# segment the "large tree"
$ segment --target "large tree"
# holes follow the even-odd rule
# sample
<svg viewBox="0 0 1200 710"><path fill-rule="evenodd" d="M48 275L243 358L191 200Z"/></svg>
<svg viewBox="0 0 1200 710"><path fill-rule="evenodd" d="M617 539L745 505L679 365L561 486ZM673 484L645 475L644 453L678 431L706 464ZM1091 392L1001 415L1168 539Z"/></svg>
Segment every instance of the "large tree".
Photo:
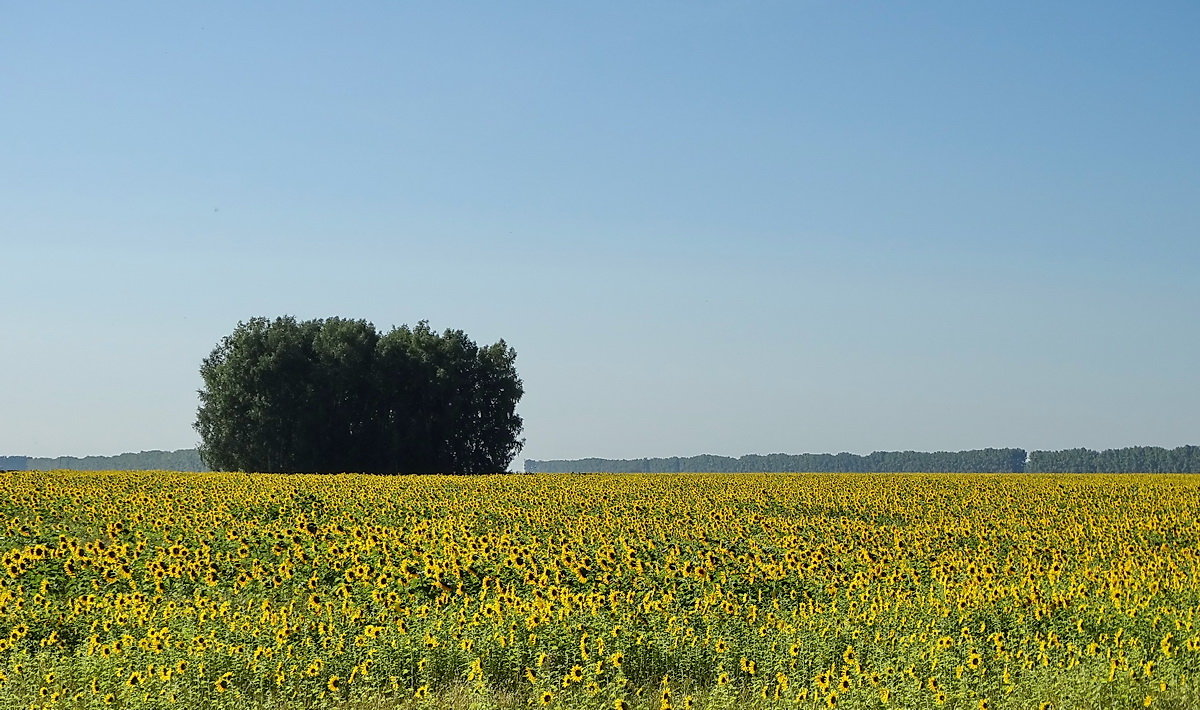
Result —
<svg viewBox="0 0 1200 710"><path fill-rule="evenodd" d="M291 317L257 318L241 323L204 359L200 372L204 382L195 427L202 437L200 453L213 469L272 472L481 473L505 471L522 446L522 419L514 411L524 389L515 369L515 351L503 341L481 348L459 329L435 333L425 322L380 333L367 321L336 318L299 321Z"/></svg>

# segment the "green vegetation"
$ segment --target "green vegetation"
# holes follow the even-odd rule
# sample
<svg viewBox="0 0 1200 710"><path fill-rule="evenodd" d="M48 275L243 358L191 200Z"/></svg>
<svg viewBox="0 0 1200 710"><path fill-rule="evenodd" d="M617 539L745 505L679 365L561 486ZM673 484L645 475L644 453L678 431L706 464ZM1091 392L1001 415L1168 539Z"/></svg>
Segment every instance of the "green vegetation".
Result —
<svg viewBox="0 0 1200 710"><path fill-rule="evenodd" d="M1058 451L1032 451L1026 470L1030 472L1099 473L1120 473L1133 472L1156 473L1200 473L1200 446L1184 446L1172 449L1158 447L1129 447L1098 452L1081 448Z"/></svg>
<svg viewBox="0 0 1200 710"><path fill-rule="evenodd" d="M172 451L152 450L108 456L64 457L46 458L23 456L0 456L0 470L82 470L86 471L123 470L135 471L144 470L166 470L186 472L199 472L208 470L196 449L182 449Z"/></svg>
<svg viewBox="0 0 1200 710"><path fill-rule="evenodd" d="M202 439L200 455L213 469L267 472L325 472L478 474L504 472L524 442L518 438L524 424L514 410L524 390L515 370L515 351L502 341L481 348L458 329L434 333L425 322L380 333L367 321L335 318L300 321L284 316L273 320L258 318L242 323L205 358L200 372L204 382L195 426Z"/></svg>
<svg viewBox="0 0 1200 710"><path fill-rule="evenodd" d="M876 452L864 457L849 453L829 454L792 454L748 455L737 458L709 455L683 457L612 460L596 458L548 461L525 460L525 471L533 473L604 472L615 473L689 472L718 473L803 472L1020 472L1025 464L1026 452L1020 449L984 449L972 451L952 452Z"/></svg>
<svg viewBox="0 0 1200 710"><path fill-rule="evenodd" d="M780 472L822 472L1023 473L1200 473L1200 446L1184 446L1173 449L1154 447L1129 447L1098 452L1082 448L1054 451L1033 451L1028 455L1020 448L988 449L953 452L876 452L863 456L848 453L830 454L793 454L748 455L738 458L710 455L684 457L625 459L525 460L525 471L532 473L578 473L601 472L616 473L695 472L730 473Z"/></svg>
<svg viewBox="0 0 1200 710"><path fill-rule="evenodd" d="M291 476L229 473L51 472L0 475L0 709L232 710L502 708L681 710L854 709L1195 708L1200 700L1200 522L1200 475L749 474L534 476Z"/></svg>

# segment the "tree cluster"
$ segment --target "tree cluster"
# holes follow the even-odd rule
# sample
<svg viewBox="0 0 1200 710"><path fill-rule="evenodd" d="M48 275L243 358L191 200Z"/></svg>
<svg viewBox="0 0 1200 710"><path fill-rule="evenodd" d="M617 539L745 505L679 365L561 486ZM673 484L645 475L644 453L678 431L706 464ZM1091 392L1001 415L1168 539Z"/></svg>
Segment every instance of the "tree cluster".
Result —
<svg viewBox="0 0 1200 710"><path fill-rule="evenodd" d="M256 318L238 325L203 362L200 372L204 382L195 426L202 439L200 454L212 469L268 472L487 473L504 472L521 447L522 420L514 410L524 390L515 370L515 351L502 341L481 348L458 329L435 333L425 322L381 332L364 320L333 318L302 321L285 316L272 320Z"/></svg>

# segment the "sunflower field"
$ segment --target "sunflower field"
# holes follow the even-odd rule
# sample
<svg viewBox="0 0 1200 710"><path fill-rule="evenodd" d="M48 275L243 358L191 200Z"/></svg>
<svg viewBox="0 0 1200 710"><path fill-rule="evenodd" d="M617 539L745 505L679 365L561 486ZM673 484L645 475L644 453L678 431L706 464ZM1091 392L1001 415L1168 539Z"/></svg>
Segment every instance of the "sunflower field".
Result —
<svg viewBox="0 0 1200 710"><path fill-rule="evenodd" d="M592 708L654 710L677 708L1194 708L1200 704L1200 476L824 474L516 475L486 477L306 476L148 472L19 472L0 475L0 708Z"/></svg>

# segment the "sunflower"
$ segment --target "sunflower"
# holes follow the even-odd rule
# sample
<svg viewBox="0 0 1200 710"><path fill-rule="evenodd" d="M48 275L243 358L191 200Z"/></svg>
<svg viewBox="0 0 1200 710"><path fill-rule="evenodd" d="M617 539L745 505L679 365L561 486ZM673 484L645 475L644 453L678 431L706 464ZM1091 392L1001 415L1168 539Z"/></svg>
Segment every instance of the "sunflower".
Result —
<svg viewBox="0 0 1200 710"><path fill-rule="evenodd" d="M554 696L552 692L548 691L543 691L539 697L539 705L546 706L552 703Z"/></svg>

